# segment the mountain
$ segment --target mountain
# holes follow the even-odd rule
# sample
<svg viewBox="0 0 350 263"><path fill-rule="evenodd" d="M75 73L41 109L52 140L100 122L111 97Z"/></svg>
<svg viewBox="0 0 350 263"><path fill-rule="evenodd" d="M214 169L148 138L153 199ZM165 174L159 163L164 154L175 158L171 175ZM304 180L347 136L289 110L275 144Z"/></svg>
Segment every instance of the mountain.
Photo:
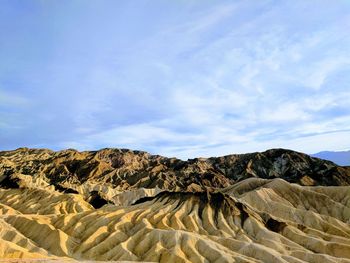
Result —
<svg viewBox="0 0 350 263"><path fill-rule="evenodd" d="M285 149L273 149L262 152L243 154L236 154L219 157L190 159L186 161L174 158L169 158L150 154L146 152L123 149L104 149L97 151L90 151L80 152L72 149L56 152L45 149L35 149L21 148L14 151L6 151L0 152L0 171L3 175L0 184L5 188L7 183L12 186L30 177L32 181L39 180L43 183L55 186L57 190L68 189L74 189L83 184L98 184L102 183L106 186L126 190L141 188L158 188L170 190L184 190L226 187L236 182L252 177L268 179L281 178L289 182L304 185L350 185L350 168L340 167L331 162L311 157L305 154Z"/></svg>
<svg viewBox="0 0 350 263"><path fill-rule="evenodd" d="M274 149L263 152L207 158L196 158L185 161L124 149L108 149L80 152L72 149L56 152L45 149L21 149L0 152L0 258L7 260L31 259L69 261L79 260L165 262L350 262L350 167L340 167L333 163L290 150Z"/></svg>
<svg viewBox="0 0 350 263"><path fill-rule="evenodd" d="M324 151L311 155L314 157L316 157L322 159L329 160L339 165L344 166L350 166L350 151Z"/></svg>

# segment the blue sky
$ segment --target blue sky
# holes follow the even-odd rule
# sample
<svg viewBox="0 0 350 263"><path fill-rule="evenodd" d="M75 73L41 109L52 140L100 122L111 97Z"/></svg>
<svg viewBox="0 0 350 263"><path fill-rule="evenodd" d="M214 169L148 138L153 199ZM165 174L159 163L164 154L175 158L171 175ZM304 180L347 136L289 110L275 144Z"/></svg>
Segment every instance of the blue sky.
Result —
<svg viewBox="0 0 350 263"><path fill-rule="evenodd" d="M184 0L164 1L151 0L123 1L43 0L33 1L0 0L0 149L12 149L24 146L56 149L73 148L83 150L116 147L144 150L157 154L182 158L221 155L265 150L269 148L282 147L310 153L326 150L342 150L350 148L350 1L230 1Z"/></svg>

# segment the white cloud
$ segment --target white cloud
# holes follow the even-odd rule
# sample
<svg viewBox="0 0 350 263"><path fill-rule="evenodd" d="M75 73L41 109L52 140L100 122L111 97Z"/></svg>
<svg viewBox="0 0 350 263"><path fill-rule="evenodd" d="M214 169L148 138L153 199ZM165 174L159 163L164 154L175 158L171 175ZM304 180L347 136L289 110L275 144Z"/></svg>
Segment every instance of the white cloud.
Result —
<svg viewBox="0 0 350 263"><path fill-rule="evenodd" d="M318 90L322 87L325 82L330 74L349 65L350 65L350 54L349 56L335 57L326 58L311 65L310 64L310 68L303 77L303 81L302 81L305 87L309 87L313 89Z"/></svg>

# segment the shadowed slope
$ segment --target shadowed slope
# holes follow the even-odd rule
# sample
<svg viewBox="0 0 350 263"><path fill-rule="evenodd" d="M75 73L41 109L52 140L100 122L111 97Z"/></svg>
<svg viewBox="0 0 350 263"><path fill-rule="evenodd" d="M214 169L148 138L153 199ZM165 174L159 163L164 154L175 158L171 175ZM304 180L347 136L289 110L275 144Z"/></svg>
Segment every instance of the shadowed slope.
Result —
<svg viewBox="0 0 350 263"><path fill-rule="evenodd" d="M23 190L28 194L18 193L19 189L5 190L11 193L0 195L0 203L21 212L23 214L8 214L1 217L1 234L0 257L20 256L26 258L38 253L44 257L67 257L82 260L120 260L176 262L350 262L349 193L349 187L304 187L291 184L279 179L265 180L252 178L241 182L237 185L223 190L224 193L199 192L195 193L177 192L163 192L151 198L138 200L137 204L121 207L108 205L96 210L86 205L87 209L80 212L74 211L67 213L55 210L53 215L44 210L38 215L28 214L28 202L31 190ZM13 201L15 195L19 201L24 197L23 208ZM80 202L78 196L71 202ZM62 196L72 196L67 194L58 194ZM47 198L57 198L53 195Z"/></svg>

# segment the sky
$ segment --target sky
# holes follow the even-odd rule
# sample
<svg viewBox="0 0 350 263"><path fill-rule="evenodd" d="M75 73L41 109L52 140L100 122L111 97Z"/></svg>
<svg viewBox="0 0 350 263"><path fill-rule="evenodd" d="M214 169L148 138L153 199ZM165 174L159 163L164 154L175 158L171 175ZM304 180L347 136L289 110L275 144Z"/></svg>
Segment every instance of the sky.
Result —
<svg viewBox="0 0 350 263"><path fill-rule="evenodd" d="M350 0L290 1L148 0L117 1L95 0L0 0L0 150L7 150L22 147L47 148L58 150L69 148L81 150L93 150L107 147L128 148L182 159L261 151L272 148L287 148L312 154L324 150L350 150Z"/></svg>

